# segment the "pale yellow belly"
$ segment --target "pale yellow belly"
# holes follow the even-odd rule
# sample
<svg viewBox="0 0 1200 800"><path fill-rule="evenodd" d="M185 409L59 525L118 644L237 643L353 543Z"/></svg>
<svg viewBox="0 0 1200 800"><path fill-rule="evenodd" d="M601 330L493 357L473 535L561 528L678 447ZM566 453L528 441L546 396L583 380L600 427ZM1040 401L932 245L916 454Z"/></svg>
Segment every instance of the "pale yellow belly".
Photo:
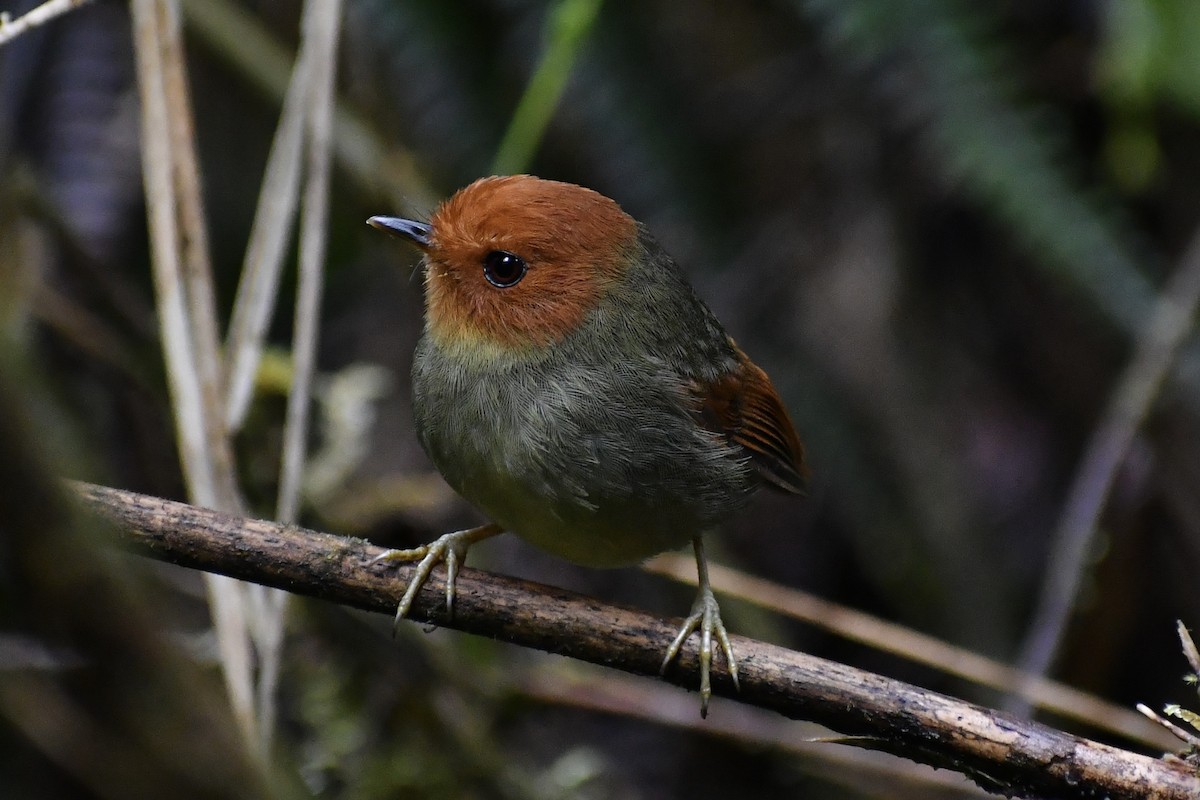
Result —
<svg viewBox="0 0 1200 800"><path fill-rule="evenodd" d="M683 510L668 508L643 501L603 502L591 508L581 503L555 501L530 492L527 487L497 480L484 491L467 491L463 494L493 521L540 549L578 564L597 567L616 567L636 564L656 554L681 547L702 531L697 520Z"/></svg>

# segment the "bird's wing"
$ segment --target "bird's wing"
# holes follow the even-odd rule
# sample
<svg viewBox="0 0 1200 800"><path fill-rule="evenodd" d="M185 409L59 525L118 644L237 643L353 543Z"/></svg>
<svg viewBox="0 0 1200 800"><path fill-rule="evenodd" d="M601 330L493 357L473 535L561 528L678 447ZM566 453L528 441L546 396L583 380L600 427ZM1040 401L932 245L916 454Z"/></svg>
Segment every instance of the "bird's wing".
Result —
<svg viewBox="0 0 1200 800"><path fill-rule="evenodd" d="M704 427L722 435L745 451L754 467L769 486L786 493L803 494L809 471L804 462L804 449L779 396L766 373L749 359L731 340L737 359L737 365L729 372L708 383L696 382L692 387L697 403L698 418Z"/></svg>

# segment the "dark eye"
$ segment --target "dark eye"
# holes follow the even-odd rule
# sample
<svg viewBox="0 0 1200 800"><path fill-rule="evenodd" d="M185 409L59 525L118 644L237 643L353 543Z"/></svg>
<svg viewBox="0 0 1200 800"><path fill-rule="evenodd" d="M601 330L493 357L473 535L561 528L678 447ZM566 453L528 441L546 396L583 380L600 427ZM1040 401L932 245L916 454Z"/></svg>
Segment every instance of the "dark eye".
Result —
<svg viewBox="0 0 1200 800"><path fill-rule="evenodd" d="M491 284L499 288L508 288L517 284L526 275L527 265L522 258L508 251L496 250L488 253L483 260L484 275Z"/></svg>

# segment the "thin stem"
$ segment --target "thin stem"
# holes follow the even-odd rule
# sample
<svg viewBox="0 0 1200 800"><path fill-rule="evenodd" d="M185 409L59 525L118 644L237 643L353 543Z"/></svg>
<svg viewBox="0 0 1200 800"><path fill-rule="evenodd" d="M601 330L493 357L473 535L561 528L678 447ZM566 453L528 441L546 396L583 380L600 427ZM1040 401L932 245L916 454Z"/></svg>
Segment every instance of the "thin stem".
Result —
<svg viewBox="0 0 1200 800"><path fill-rule="evenodd" d="M311 0L306 7L306 48L311 38L313 50L313 80L307 106L307 174L302 213L298 294L296 306L293 348L293 381L289 397L285 427L280 488L276 517L281 522L293 522L297 517L309 423L309 413L318 336L328 222L328 204L333 100L336 71L336 47L340 26L341 0Z"/></svg>
<svg viewBox="0 0 1200 800"><path fill-rule="evenodd" d="M254 380L260 364L268 327L276 305L278 284L295 220L299 190L306 104L312 72L310 49L304 48L297 58L266 167L226 340L225 417L231 432L240 429L253 394Z"/></svg>
<svg viewBox="0 0 1200 800"><path fill-rule="evenodd" d="M1100 519L1120 467L1138 431L1149 414L1175 364L1178 353L1192 331L1200 296L1200 233L1196 234L1176 271L1157 300L1148 323L1139 334L1132 359L1121 376L1102 419L1090 439L1080 467L1074 479L1056 532L1035 614L1024 643L1018 665L1026 674L1043 676L1054 661L1078 594ZM1028 712L1025 701L1014 701L1010 707Z"/></svg>
<svg viewBox="0 0 1200 800"><path fill-rule="evenodd" d="M597 17L602 0L561 0L550 12L547 21L547 47L519 103L499 148L492 167L493 174L513 174L527 169L564 90L575 60Z"/></svg>
<svg viewBox="0 0 1200 800"><path fill-rule="evenodd" d="M7 13L0 13L0 46L36 27L44 24L66 13L92 1L90 0L48 0L14 20L10 20Z"/></svg>
<svg viewBox="0 0 1200 800"><path fill-rule="evenodd" d="M219 370L215 317L191 121L177 8L166 0L132 0L131 5L142 117L142 155L151 241L153 277L178 446L189 497L199 504L233 513L240 512L231 451L220 413ZM205 577L227 688L235 715L246 741L255 741L257 726L253 708L252 663L243 595L236 582L220 576Z"/></svg>

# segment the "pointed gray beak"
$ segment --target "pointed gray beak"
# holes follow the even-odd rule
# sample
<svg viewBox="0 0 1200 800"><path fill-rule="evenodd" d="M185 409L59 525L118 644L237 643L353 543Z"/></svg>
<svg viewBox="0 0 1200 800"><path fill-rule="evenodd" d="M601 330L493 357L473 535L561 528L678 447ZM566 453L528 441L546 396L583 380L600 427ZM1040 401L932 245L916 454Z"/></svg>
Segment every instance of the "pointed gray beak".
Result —
<svg viewBox="0 0 1200 800"><path fill-rule="evenodd" d="M408 239L422 249L428 248L431 243L430 237L431 227L425 223L401 218L385 216L373 216L367 220L367 224L375 228L391 235Z"/></svg>

